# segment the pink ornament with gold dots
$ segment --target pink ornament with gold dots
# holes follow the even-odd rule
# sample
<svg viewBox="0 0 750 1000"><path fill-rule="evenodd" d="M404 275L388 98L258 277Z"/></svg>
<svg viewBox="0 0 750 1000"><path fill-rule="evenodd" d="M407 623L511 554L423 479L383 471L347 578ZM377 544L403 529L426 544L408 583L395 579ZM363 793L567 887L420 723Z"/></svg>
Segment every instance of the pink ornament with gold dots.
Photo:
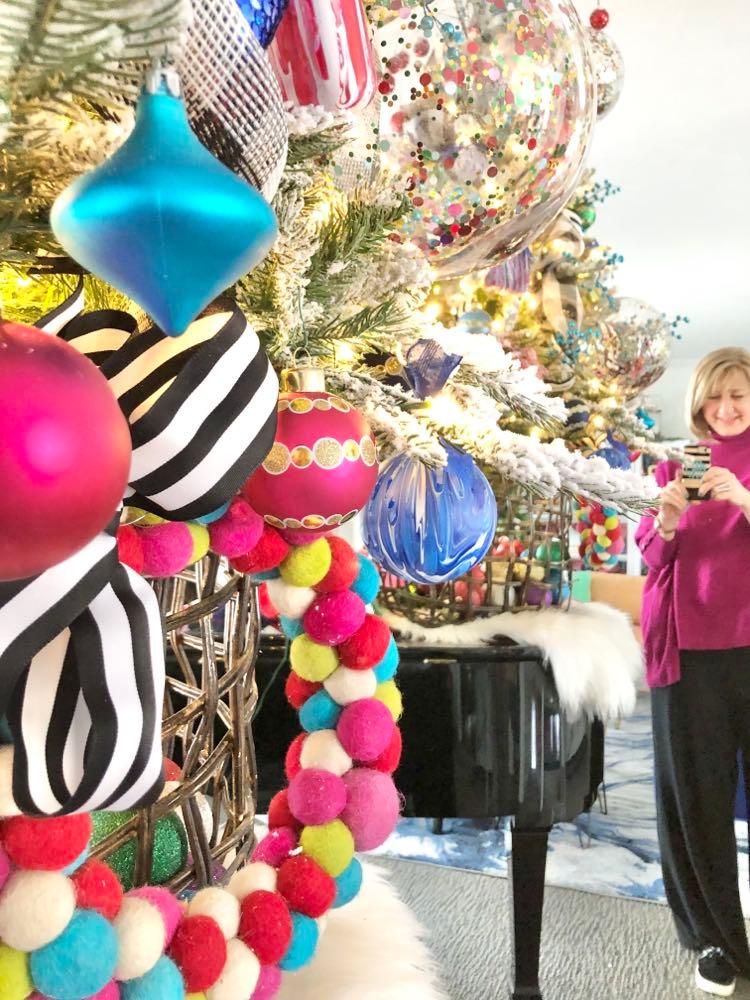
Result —
<svg viewBox="0 0 750 1000"><path fill-rule="evenodd" d="M375 442L365 418L347 402L339 397L322 391L283 393L279 398L276 440L266 459L244 486L242 492L249 503L273 527L312 535L331 530L351 519L366 503L374 487L378 468Z"/></svg>

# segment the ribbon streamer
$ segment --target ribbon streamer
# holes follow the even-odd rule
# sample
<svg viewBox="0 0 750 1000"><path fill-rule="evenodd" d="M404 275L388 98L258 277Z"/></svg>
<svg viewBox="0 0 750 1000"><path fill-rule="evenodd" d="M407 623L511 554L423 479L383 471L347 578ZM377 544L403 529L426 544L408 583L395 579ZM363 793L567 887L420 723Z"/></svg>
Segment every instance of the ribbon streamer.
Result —
<svg viewBox="0 0 750 1000"><path fill-rule="evenodd" d="M160 730L165 670L161 615L155 595L144 578L119 562L115 535L121 514L119 510L106 530L73 556L33 578L0 584L0 715L7 714L14 740L13 793L17 806L28 815L51 816L102 809L121 810L142 806L157 799L163 786ZM275 433L278 380L253 331L238 309L197 320L181 338L166 338L155 327L133 338L134 320L128 314L110 310L81 315L83 297L81 288L37 325L60 336L100 364L132 428L133 453L127 501L173 520L191 519L211 513L231 498L269 452Z"/></svg>
<svg viewBox="0 0 750 1000"><path fill-rule="evenodd" d="M552 247L539 264L542 275L542 306L546 319L557 334L566 335L572 322L579 330L583 317L583 306L577 283L577 272L570 267L571 259L578 261L584 252L586 245L580 222L572 212L566 210L556 220L543 239Z"/></svg>
<svg viewBox="0 0 750 1000"><path fill-rule="evenodd" d="M445 352L437 341L430 339L419 339L407 351L404 373L416 396L422 400L437 395L461 362L462 356Z"/></svg>

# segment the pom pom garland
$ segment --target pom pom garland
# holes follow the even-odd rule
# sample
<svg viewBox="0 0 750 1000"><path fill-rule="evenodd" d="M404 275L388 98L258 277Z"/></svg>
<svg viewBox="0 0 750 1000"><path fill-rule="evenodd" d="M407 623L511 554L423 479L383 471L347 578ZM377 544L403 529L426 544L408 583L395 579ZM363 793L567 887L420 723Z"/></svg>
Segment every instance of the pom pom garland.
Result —
<svg viewBox="0 0 750 1000"><path fill-rule="evenodd" d="M347 794L346 787L342 778L328 771L312 768L307 768L300 771L290 784L288 791L289 808L294 817L303 825L321 825L336 819L341 813L347 803Z"/></svg>
<svg viewBox="0 0 750 1000"><path fill-rule="evenodd" d="M0 939L11 948L29 953L43 947L56 939L68 925L75 910L76 899L72 881L58 872L18 870L10 876L0 896Z"/></svg>
<svg viewBox="0 0 750 1000"><path fill-rule="evenodd" d="M373 761L388 747L393 735L394 723L389 709L380 701L373 698L358 701L346 707L343 711L336 730L340 742L345 751L356 761Z"/></svg>
<svg viewBox="0 0 750 1000"><path fill-rule="evenodd" d="M322 537L308 544L293 547L280 566L281 577L288 585L302 588L313 587L324 579L330 569L332 560L332 552L327 540Z"/></svg>
<svg viewBox="0 0 750 1000"><path fill-rule="evenodd" d="M290 547L273 528L265 527L249 550L233 557L236 567L263 574L281 571L281 578L269 580L269 590L289 614L282 626L292 640L292 669L286 683L286 694L307 731L294 740L285 759L290 786L275 797L269 811L269 832L256 847L251 862L234 874L227 888L204 888L183 905L166 889L150 885L124 893L111 866L87 859L91 820L84 816L39 820L15 816L0 823L0 988L1 1000L27 1000L33 991L38 1000L236 1000L272 1000L280 988L281 971L296 972L312 959L329 910L353 899L361 885L361 867L353 852L384 841L397 819L399 800L390 774L398 764L402 742L391 717L400 713L400 696L392 680L399 656L385 623L365 611L377 588L377 574L371 563L336 536ZM146 531L160 543L150 564L174 557L165 540L191 538L190 559L203 556L210 532L223 548L232 543L236 503L209 528L149 518L127 528L118 545L135 562ZM131 818L130 814L97 814L94 825L94 843ZM129 880L134 859L116 858L117 851L107 860ZM0 747L2 762L10 776L13 750ZM253 515L240 510L240 523L253 523Z"/></svg>
<svg viewBox="0 0 750 1000"><path fill-rule="evenodd" d="M358 596L350 591L339 591L321 595L313 602L304 615L303 624L304 631L316 642L329 646L335 646L352 637L362 626L365 620L366 606Z"/></svg>
<svg viewBox="0 0 750 1000"><path fill-rule="evenodd" d="M292 921L288 907L280 895L260 890L247 895L242 901L239 934L239 939L252 950L262 964L275 964L284 956L291 942L292 934Z"/></svg>
<svg viewBox="0 0 750 1000"><path fill-rule="evenodd" d="M390 631L386 622L382 619L372 614L368 614L359 630L343 643L337 647L339 659L342 665L354 669L366 669L376 666L383 658L387 652L391 637Z"/></svg>
<svg viewBox="0 0 750 1000"><path fill-rule="evenodd" d="M336 726L341 710L340 706L333 700L327 691L318 691L301 708L299 714L299 720L304 729L309 732L326 729L332 729Z"/></svg>
<svg viewBox="0 0 750 1000"><path fill-rule="evenodd" d="M5 819L0 828L0 838L12 863L20 868L54 871L62 870L77 860L86 849L92 833L92 821L88 814L43 819L21 816Z"/></svg>
<svg viewBox="0 0 750 1000"><path fill-rule="evenodd" d="M334 535L327 537L327 542L331 551L331 564L327 573L315 586L316 591L323 593L346 591L353 585L360 572L360 562L351 545L343 538Z"/></svg>
<svg viewBox="0 0 750 1000"><path fill-rule="evenodd" d="M181 973L187 992L197 992L207 989L216 983L226 962L227 954L226 939L218 923L207 915L188 915L178 927L169 949L169 955Z"/></svg>
<svg viewBox="0 0 750 1000"><path fill-rule="evenodd" d="M259 542L263 533L263 520L242 497L235 497L231 502L225 514L208 526L211 549L220 555L232 558L240 557L251 551Z"/></svg>
<svg viewBox="0 0 750 1000"><path fill-rule="evenodd" d="M313 918L321 917L331 907L336 896L336 884L333 878L314 861L302 853L289 858L280 868L278 874L278 890L285 899L292 910Z"/></svg>

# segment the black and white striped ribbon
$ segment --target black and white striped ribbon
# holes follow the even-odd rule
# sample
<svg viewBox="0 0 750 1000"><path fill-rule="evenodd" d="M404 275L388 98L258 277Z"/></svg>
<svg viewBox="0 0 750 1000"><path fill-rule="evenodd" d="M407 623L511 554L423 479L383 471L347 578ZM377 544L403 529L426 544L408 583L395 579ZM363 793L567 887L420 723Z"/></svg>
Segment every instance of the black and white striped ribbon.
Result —
<svg viewBox="0 0 750 1000"><path fill-rule="evenodd" d="M33 578L0 584L0 715L7 714L14 740L13 794L18 807L26 814L48 816L103 809L120 810L137 807L157 799L163 784L160 730L165 668L161 617L156 597L144 579L118 561L116 541L119 512L105 531L68 559ZM165 338L157 329L132 337L135 322L128 314L112 311L83 314L80 289L37 325L64 338L99 363L132 427L133 456L127 501L178 521L209 514L230 499L269 451L275 434L277 380L256 336L238 310L197 320L181 338Z"/></svg>

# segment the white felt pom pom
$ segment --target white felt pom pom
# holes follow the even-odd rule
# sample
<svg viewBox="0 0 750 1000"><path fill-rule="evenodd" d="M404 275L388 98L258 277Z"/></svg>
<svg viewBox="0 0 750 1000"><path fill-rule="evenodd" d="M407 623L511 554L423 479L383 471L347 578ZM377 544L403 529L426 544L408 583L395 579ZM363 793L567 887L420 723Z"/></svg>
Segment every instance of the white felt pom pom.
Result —
<svg viewBox="0 0 750 1000"><path fill-rule="evenodd" d="M202 915L212 918L219 926L224 936L228 940L236 936L239 928L240 916L240 904L238 898L231 892L226 889L215 887L208 887L199 891L190 902L188 908L188 916Z"/></svg>
<svg viewBox="0 0 750 1000"><path fill-rule="evenodd" d="M0 896L0 938L8 947L25 952L30 952L46 946L64 931L74 914L76 903L75 889L71 880L59 872L35 871L16 871L10 876Z"/></svg>
<svg viewBox="0 0 750 1000"><path fill-rule="evenodd" d="M228 891L240 901L253 891L262 890L272 892L276 891L277 873L273 867L263 862L252 862L233 874L228 886Z"/></svg>
<svg viewBox="0 0 750 1000"><path fill-rule="evenodd" d="M14 754L13 746L0 746L0 818L7 818L13 816L20 815L21 811L16 804L12 792L12 777Z"/></svg>
<svg viewBox="0 0 750 1000"><path fill-rule="evenodd" d="M227 941L227 959L223 970L217 982L206 991L206 1000L237 1000L251 996L254 991L260 976L261 969L259 961L253 952L238 938Z"/></svg>
<svg viewBox="0 0 750 1000"><path fill-rule="evenodd" d="M296 619L301 618L318 595L313 589L306 587L299 587L288 584L283 580L278 578L267 581L267 590L269 598L279 614L289 618Z"/></svg>
<svg viewBox="0 0 750 1000"><path fill-rule="evenodd" d="M151 970L159 960L164 950L166 933L164 922L158 910L144 898L125 896L121 907L113 922L118 939L118 960L114 977L123 982L141 977Z"/></svg>
<svg viewBox="0 0 750 1000"><path fill-rule="evenodd" d="M340 666L324 681L324 688L332 699L340 705L344 706L364 698L371 698L375 693L377 685L377 679L373 670L355 670Z"/></svg>
<svg viewBox="0 0 750 1000"><path fill-rule="evenodd" d="M334 730L319 730L311 733L307 736L303 744L300 759L302 768L316 768L328 771L341 777L352 768L353 762L340 743Z"/></svg>

